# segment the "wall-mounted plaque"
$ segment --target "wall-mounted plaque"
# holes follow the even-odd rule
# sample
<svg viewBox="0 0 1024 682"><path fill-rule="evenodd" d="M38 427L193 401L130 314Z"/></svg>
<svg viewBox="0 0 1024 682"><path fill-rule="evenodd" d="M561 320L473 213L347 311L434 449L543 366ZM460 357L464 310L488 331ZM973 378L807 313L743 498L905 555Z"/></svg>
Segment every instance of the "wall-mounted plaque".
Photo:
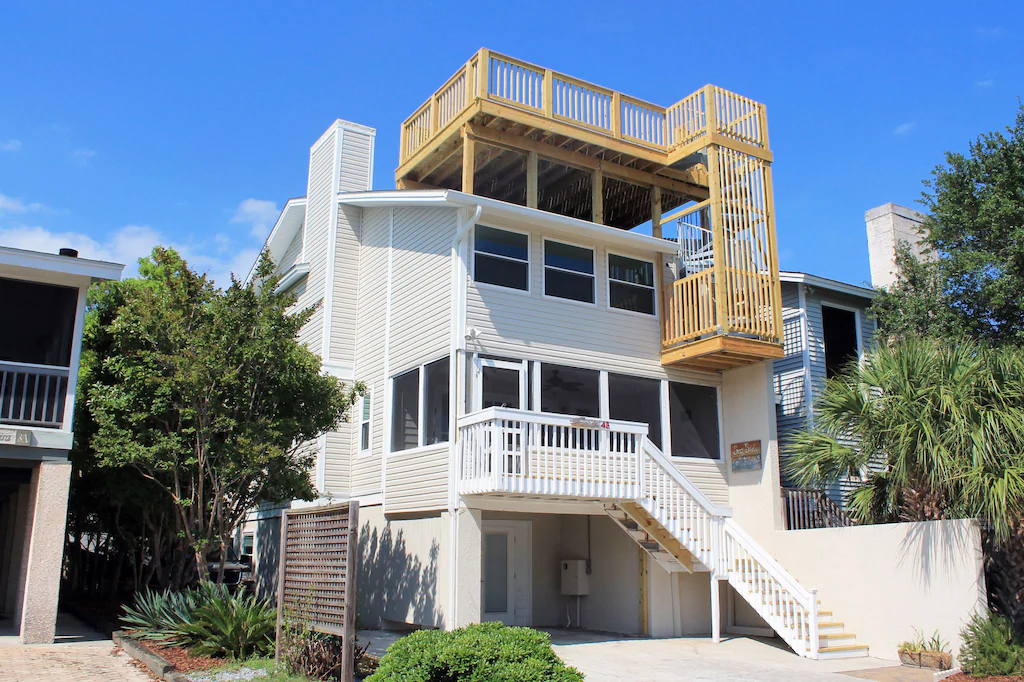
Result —
<svg viewBox="0 0 1024 682"><path fill-rule="evenodd" d="M760 470L762 466L761 447L761 440L755 440L731 444L731 458L733 471L749 471Z"/></svg>

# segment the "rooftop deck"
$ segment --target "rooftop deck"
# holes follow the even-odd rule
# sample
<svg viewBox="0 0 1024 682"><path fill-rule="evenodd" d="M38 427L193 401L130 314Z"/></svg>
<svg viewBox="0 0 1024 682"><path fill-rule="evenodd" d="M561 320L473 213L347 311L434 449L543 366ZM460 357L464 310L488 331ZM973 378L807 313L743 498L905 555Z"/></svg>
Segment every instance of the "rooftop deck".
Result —
<svg viewBox="0 0 1024 682"><path fill-rule="evenodd" d="M714 371L781 356L781 307L766 112L763 104L709 84L668 107L661 106L482 48L402 124L398 187L455 189L628 230L650 221L653 236L673 239L679 246L675 281L664 283L662 339L664 364L681 363Z"/></svg>

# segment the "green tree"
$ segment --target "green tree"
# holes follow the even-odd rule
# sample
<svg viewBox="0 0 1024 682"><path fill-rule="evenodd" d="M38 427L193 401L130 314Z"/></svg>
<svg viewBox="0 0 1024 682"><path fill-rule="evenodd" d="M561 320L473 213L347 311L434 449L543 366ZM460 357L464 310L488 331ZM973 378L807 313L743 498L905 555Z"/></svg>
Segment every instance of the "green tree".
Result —
<svg viewBox="0 0 1024 682"><path fill-rule="evenodd" d="M87 391L89 415L94 423L87 446L101 467L131 469L156 486L173 505L180 534L191 549L199 577L207 575L207 557L212 548L225 543L248 511L262 502L314 497L309 475L315 456L311 444L323 433L336 429L354 400L356 386L346 388L337 379L322 372L320 359L295 339L316 308L290 312L296 297L277 291L272 262L263 255L250 284L234 280L226 290L217 289L206 277L193 272L175 251L158 247L140 266L140 279L108 285L96 298L92 314L97 323L89 338L97 356L97 367Z"/></svg>
<svg viewBox="0 0 1024 682"><path fill-rule="evenodd" d="M971 341L951 343L923 338L906 338L894 343L878 345L861 363L851 363L841 375L827 381L815 404L813 428L796 435L787 450L787 473L802 485L821 486L846 476L864 480L849 494L848 509L859 522L869 523L979 517L987 530L989 560L1007 558L1010 564L995 566L989 586L994 607L1019 621L1024 614L1017 596L1024 587L1024 576L1011 566L1021 559L1024 510L1024 352L1012 346L990 349Z"/></svg>
<svg viewBox="0 0 1024 682"><path fill-rule="evenodd" d="M921 199L928 215L922 226L923 245L928 249L926 258L916 259L905 249L898 255L899 279L895 285L878 296L873 308L883 331L892 336L928 335L940 338L966 336L991 345L1024 345L1024 106L1019 107L1014 124L1002 132L985 133L969 146L969 154L947 152L945 165L936 166Z"/></svg>

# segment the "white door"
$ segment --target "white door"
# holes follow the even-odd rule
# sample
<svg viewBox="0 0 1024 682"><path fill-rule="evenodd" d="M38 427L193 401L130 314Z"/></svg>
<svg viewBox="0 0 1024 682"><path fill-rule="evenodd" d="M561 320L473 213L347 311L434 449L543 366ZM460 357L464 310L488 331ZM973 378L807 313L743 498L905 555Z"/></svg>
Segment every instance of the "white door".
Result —
<svg viewBox="0 0 1024 682"><path fill-rule="evenodd" d="M526 389L526 361L519 362L482 358L475 358L475 376L472 411L477 411L490 407L506 407L516 409L525 409L527 404Z"/></svg>
<svg viewBox="0 0 1024 682"><path fill-rule="evenodd" d="M530 521L485 521L483 525L482 562L482 621L500 621L508 625L528 626L532 624L531 525Z"/></svg>

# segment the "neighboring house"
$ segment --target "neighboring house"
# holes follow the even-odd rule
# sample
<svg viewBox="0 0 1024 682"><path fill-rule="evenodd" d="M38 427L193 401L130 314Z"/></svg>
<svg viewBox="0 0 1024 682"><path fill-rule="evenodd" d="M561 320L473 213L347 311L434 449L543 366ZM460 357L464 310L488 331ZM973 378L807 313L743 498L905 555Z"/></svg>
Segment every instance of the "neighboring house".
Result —
<svg viewBox="0 0 1024 682"><path fill-rule="evenodd" d="M785 357L774 361L777 425L780 449L781 473L787 525L789 530L845 523L845 516L840 508L851 486L849 480L836 484L825 491L803 490L785 473L786 451L793 434L809 427L813 419L813 404L828 378L840 372L846 364L863 356L874 338L875 322L867 313L874 290L804 273L781 272Z"/></svg>
<svg viewBox="0 0 1024 682"><path fill-rule="evenodd" d="M777 632L798 654L814 658L865 655L867 649L787 570L832 584L820 598L849 604L851 622L870 629L872 600L847 598L873 593L877 579L857 562L890 566L890 542L832 541L827 551L789 550L812 537L785 531L780 489L772 360L783 358L782 282L778 270L765 107L709 85L667 109L482 49L402 125L397 190L372 191L375 130L337 120L310 149L307 196L288 201L265 246L300 308L321 303L299 337L322 357L324 371L368 387L344 426L320 438L312 478L322 502L360 501L359 610L365 627L455 627L486 620L541 627L569 626L647 636ZM883 600L889 623L959 625L965 599L977 595L973 563L941 584L961 595L949 601L902 584L896 597ZM255 558L260 591L275 591L279 511L268 507L252 513L239 539ZM874 640L895 657L888 631ZM788 553L785 568L770 557L776 551ZM824 578L814 559L830 557ZM631 229L648 223L653 237Z"/></svg>
<svg viewBox="0 0 1024 682"><path fill-rule="evenodd" d="M66 515L71 466L67 456L73 441L73 415L87 292L92 282L120 279L123 265L77 258L76 251L62 248L60 256L0 246L0 319L4 320L5 330L0 336L0 608L2 628L17 631L23 643L49 643L54 637L65 540Z"/></svg>

